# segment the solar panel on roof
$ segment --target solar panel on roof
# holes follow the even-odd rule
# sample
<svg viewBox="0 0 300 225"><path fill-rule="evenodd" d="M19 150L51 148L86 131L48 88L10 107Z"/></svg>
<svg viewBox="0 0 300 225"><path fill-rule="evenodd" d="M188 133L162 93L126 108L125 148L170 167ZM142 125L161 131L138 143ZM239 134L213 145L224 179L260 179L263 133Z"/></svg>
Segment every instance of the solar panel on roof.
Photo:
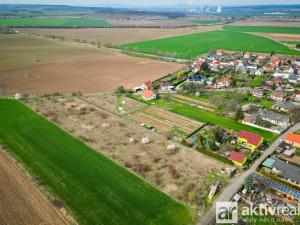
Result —
<svg viewBox="0 0 300 225"><path fill-rule="evenodd" d="M263 182L264 183L265 183L274 188L282 192L293 196L297 198L300 198L300 193L298 192L283 186L284 185L282 185L275 183L271 180L264 177L260 176L256 174L252 174L250 175L253 179L254 178Z"/></svg>

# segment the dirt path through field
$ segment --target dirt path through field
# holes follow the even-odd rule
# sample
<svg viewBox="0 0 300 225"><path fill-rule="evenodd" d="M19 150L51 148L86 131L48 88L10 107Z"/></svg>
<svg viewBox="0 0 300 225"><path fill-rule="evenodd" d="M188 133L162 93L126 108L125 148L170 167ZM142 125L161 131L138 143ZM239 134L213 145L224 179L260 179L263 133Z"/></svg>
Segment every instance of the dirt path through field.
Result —
<svg viewBox="0 0 300 225"><path fill-rule="evenodd" d="M42 194L34 186L31 182L28 177L26 177L14 161L0 148L0 219L0 225L65 225L67 224L60 214L50 205Z"/></svg>

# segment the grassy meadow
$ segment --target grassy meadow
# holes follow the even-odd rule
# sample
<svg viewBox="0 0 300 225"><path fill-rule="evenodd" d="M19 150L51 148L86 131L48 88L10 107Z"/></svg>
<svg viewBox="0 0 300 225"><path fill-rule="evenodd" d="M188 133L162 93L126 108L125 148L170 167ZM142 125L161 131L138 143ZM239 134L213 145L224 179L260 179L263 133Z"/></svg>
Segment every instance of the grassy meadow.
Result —
<svg viewBox="0 0 300 225"><path fill-rule="evenodd" d="M240 32L244 32L267 33L274 33L291 34L300 34L300 28L296 27L280 27L262 26L224 26L224 29L229 31Z"/></svg>
<svg viewBox="0 0 300 225"><path fill-rule="evenodd" d="M110 25L106 20L98 19L92 19L70 18L47 18L43 19L37 18L20 18L16 19L0 19L0 25L3 25L11 27L32 27L30 28L38 27L53 27L57 28L78 27L86 28L84 27L110 27Z"/></svg>
<svg viewBox="0 0 300 225"><path fill-rule="evenodd" d="M234 51L246 51L268 53L274 52L280 54L300 55L299 51L292 50L288 47L282 44L267 38L250 34L237 32L219 30L221 31L214 31L181 36L135 43L130 43L122 46L123 48L148 54L167 55L179 58L192 59L198 56L209 52L215 49L222 49Z"/></svg>
<svg viewBox="0 0 300 225"><path fill-rule="evenodd" d="M12 100L0 100L0 139L4 146L23 162L30 172L36 176L50 191L60 198L71 211L81 225L163 225L185 225L192 224L192 216L190 210L182 204L177 202L117 164L68 134L52 123L37 114L19 102Z"/></svg>

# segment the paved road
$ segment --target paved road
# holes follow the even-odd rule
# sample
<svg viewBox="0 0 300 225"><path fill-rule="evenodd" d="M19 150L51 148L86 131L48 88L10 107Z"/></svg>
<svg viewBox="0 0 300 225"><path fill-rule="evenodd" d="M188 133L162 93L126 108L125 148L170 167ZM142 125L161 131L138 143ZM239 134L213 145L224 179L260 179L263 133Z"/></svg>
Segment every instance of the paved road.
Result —
<svg viewBox="0 0 300 225"><path fill-rule="evenodd" d="M260 164L271 154L275 151L280 142L285 136L288 132L293 132L300 129L300 123L297 123L287 131L283 134L273 143L269 146L258 160L246 171L239 176L232 179L230 183L222 192L217 198L215 202L219 202L230 201L234 195L235 194L241 189L245 179L246 178L257 169ZM201 217L198 222L197 225L210 225L215 224L215 213L216 207L214 203L213 206L202 216Z"/></svg>

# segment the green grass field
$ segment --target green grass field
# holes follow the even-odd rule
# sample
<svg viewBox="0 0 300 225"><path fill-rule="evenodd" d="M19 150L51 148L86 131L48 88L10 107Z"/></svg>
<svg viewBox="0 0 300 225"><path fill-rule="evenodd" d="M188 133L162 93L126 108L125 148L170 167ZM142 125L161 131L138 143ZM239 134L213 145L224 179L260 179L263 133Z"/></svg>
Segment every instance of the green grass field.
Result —
<svg viewBox="0 0 300 225"><path fill-rule="evenodd" d="M35 113L21 103L13 100L0 100L0 139L9 151L25 164L29 171L33 173L48 189L62 200L67 205L81 225L185 225L192 224L192 215L189 209L182 204L177 202L101 154L95 151L80 141L74 138L50 122Z"/></svg>
<svg viewBox="0 0 300 225"><path fill-rule="evenodd" d="M64 27L110 27L110 25L106 20L98 19L91 19L69 18L63 18L45 19L31 18L29 19L25 18L21 18L19 19L0 19L0 25L3 25L13 27L57 27L55 28Z"/></svg>
<svg viewBox="0 0 300 225"><path fill-rule="evenodd" d="M280 27L262 26L224 26L224 29L229 31L242 32L248 32L267 33L276 33L293 34L300 34L300 28L294 27Z"/></svg>
<svg viewBox="0 0 300 225"><path fill-rule="evenodd" d="M253 127L242 124L232 119L226 117L220 116L212 112L208 112L188 105L173 101L172 98L162 97L155 101L154 101L156 106L158 106L170 111L189 118L199 121L203 123L208 123L212 124L217 125L224 128L229 129L236 131L244 130L260 135L265 139L270 142L271 142L275 139L277 135L270 132Z"/></svg>
<svg viewBox="0 0 300 225"><path fill-rule="evenodd" d="M191 59L195 57L209 52L215 49L222 49L236 51L246 51L268 53L274 52L280 54L300 55L299 51L292 50L286 46L270 39L250 34L230 31L212 31L210 32L200 33L155 40L127 44L122 46L126 49L137 51L149 54L154 54L161 55L171 53L172 57Z"/></svg>

